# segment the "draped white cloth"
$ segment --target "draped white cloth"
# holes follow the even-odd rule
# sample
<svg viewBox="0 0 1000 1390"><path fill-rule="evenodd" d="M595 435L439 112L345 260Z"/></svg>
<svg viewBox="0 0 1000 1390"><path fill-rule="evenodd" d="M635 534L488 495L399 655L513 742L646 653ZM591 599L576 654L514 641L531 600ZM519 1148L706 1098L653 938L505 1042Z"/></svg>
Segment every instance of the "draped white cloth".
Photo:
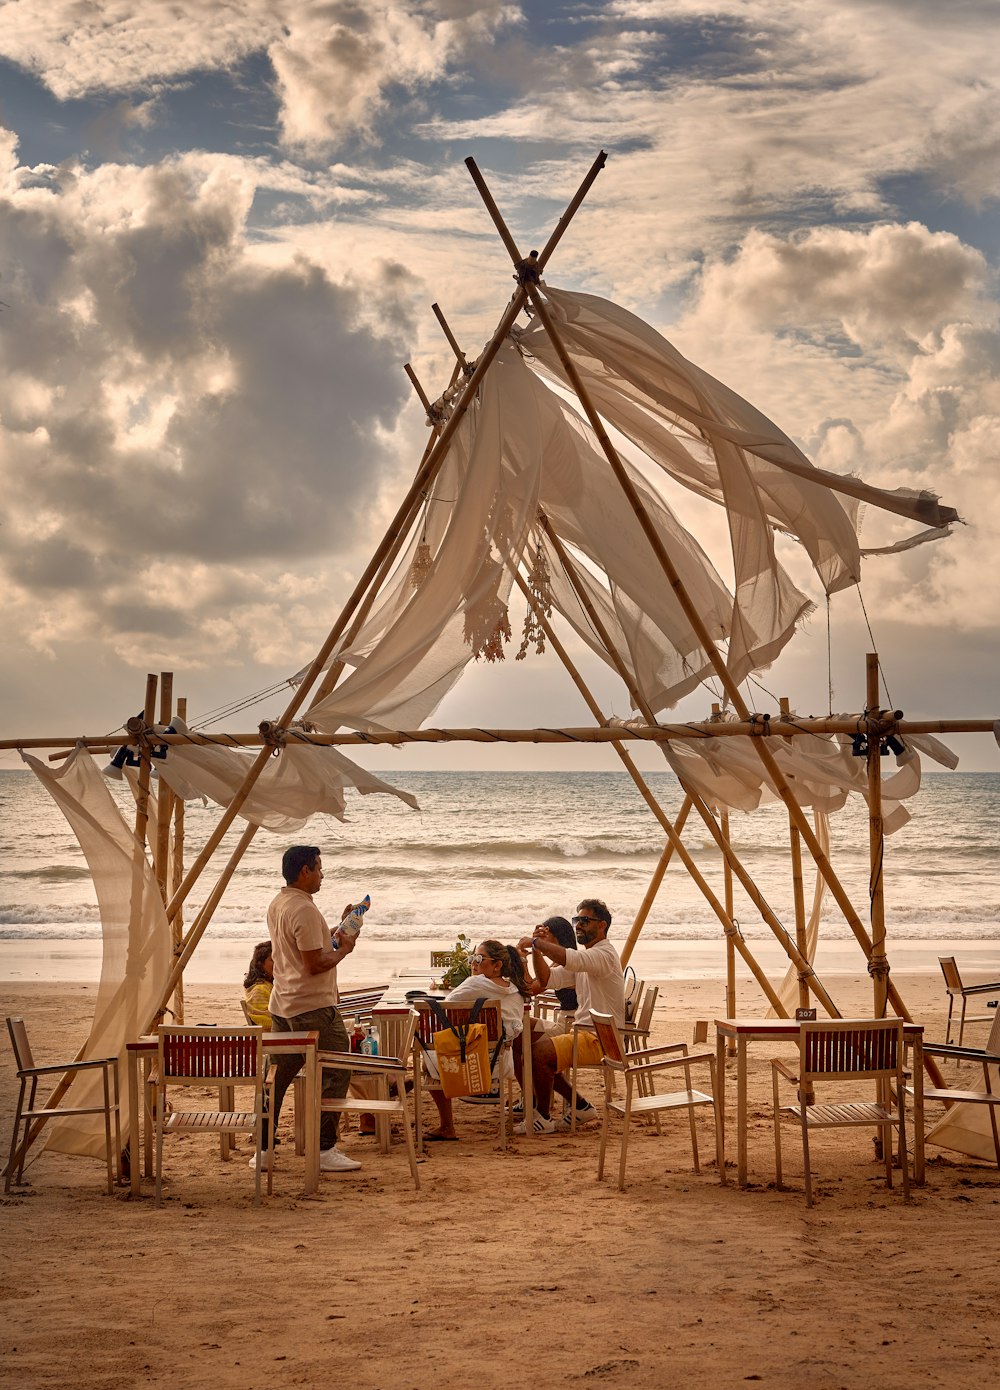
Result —
<svg viewBox="0 0 1000 1390"><path fill-rule="evenodd" d="M327 813L342 821L346 819L344 788L352 786L362 795L381 793L394 795L414 809L420 809L414 795L396 788L356 764L336 749L289 742L264 768L238 814L248 822L274 832L294 833L315 813ZM155 761L157 772L179 796L186 800L203 797L227 807L241 785L257 753L223 745L170 745L165 759ZM177 717L172 723L176 733L188 733L186 724Z"/></svg>
<svg viewBox="0 0 1000 1390"><path fill-rule="evenodd" d="M172 964L170 932L158 887L141 845L117 808L92 757L79 748L56 769L22 752L22 757L63 812L80 845L93 879L100 911L103 940L102 968L92 1028L83 1052L83 1060L118 1055L122 1088L126 1077L125 1042L138 1036L159 1004ZM46 1147L57 1151L99 1157L104 1155L104 1116L71 1116L48 1124ZM103 1105L101 1073L78 1073L66 1093L67 1106ZM133 899L140 907L132 925ZM123 1114L123 1143L128 1124Z"/></svg>

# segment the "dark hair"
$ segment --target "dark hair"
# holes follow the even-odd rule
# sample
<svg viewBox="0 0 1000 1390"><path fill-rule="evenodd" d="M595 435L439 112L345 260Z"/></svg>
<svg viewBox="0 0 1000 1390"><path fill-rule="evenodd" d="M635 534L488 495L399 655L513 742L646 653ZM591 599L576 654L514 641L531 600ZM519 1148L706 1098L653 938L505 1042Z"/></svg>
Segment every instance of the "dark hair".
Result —
<svg viewBox="0 0 1000 1390"><path fill-rule="evenodd" d="M490 959L501 964L501 976L509 980L526 1000L532 996L520 955L514 946L506 945L494 939L486 939L481 944L483 949Z"/></svg>
<svg viewBox="0 0 1000 1390"><path fill-rule="evenodd" d="M271 982L263 969L263 961L272 954L272 942L268 940L258 944L254 949L249 968L244 980L244 988L249 989L258 982L264 981Z"/></svg>
<svg viewBox="0 0 1000 1390"><path fill-rule="evenodd" d="M558 944L568 949L576 949L578 945L574 929L568 920L560 916L554 916L545 920L544 925L552 934ZM578 1007L578 996L575 988L570 985L553 990L559 1001L560 1009L565 1012L574 1012Z"/></svg>
<svg viewBox="0 0 1000 1390"><path fill-rule="evenodd" d="M282 860L282 874L287 885L295 885L303 868L313 869L321 853L320 848L315 846L296 845L289 848L284 852Z"/></svg>
<svg viewBox="0 0 1000 1390"><path fill-rule="evenodd" d="M578 911L583 910L605 923L606 927L610 928L612 921L611 913L604 902L598 899L584 899L578 905Z"/></svg>

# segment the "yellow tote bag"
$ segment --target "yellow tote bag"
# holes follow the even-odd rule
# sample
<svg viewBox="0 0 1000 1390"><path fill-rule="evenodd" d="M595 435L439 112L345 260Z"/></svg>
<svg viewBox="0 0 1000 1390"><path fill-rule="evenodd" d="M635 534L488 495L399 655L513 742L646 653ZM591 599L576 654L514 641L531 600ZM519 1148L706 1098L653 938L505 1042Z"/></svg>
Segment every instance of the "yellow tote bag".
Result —
<svg viewBox="0 0 1000 1390"><path fill-rule="evenodd" d="M445 1027L434 1033L432 1039L438 1066L442 1091L450 1098L489 1093L492 1084L487 1025L475 1022L483 1005L484 1000L478 1000L470 1012L470 1021L466 1024L451 1024L446 1015L432 1000L432 1009Z"/></svg>

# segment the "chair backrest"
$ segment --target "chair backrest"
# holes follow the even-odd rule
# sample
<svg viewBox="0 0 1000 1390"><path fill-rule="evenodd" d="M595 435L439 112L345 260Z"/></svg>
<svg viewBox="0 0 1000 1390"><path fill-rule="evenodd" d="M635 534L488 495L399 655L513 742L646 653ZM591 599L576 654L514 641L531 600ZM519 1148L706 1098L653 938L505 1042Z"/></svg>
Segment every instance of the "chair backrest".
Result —
<svg viewBox="0 0 1000 1390"><path fill-rule="evenodd" d="M949 992L955 991L960 992L962 988L960 973L957 966L957 961L955 957L946 957L938 959L944 977L946 988Z"/></svg>
<svg viewBox="0 0 1000 1390"><path fill-rule="evenodd" d="M1000 1055L1000 1007L998 1007L994 1013L994 1017L987 1040L985 1048L985 1052L995 1055Z"/></svg>
<svg viewBox="0 0 1000 1390"><path fill-rule="evenodd" d="M873 1077L894 1073L900 1076L903 1059L903 1020L894 1018L879 1020L837 1020L803 1024L800 1035L800 1084L805 1088L806 1078Z"/></svg>
<svg viewBox="0 0 1000 1390"><path fill-rule="evenodd" d="M414 1001L416 1035L425 1047L432 1047L433 1034L441 1028L438 1018L425 1001L418 999ZM503 1029L500 1000L485 1001L476 1022L486 1024L488 1041L493 1042L500 1040ZM451 1005L443 1003L442 1008L450 1023L458 1025L467 1024L474 1004Z"/></svg>
<svg viewBox="0 0 1000 1390"><path fill-rule="evenodd" d="M28 1042L24 1021L22 1017L7 1017L6 1021L18 1071L31 1070L35 1065L30 1046Z"/></svg>
<svg viewBox="0 0 1000 1390"><path fill-rule="evenodd" d="M249 1026L256 1026L246 1001L247 1000L243 999L240 1002L246 1021Z"/></svg>
<svg viewBox="0 0 1000 1390"><path fill-rule="evenodd" d="M210 1082L245 1078L254 1079L261 1073L263 1028L254 1026L245 1028L221 1027L188 1027L181 1025L160 1025L158 1029L160 1075L165 1080Z"/></svg>
<svg viewBox="0 0 1000 1390"><path fill-rule="evenodd" d="M452 952L447 950L432 950L430 953L430 965L432 969L446 968L451 962L452 956Z"/></svg>
<svg viewBox="0 0 1000 1390"><path fill-rule="evenodd" d="M659 986L651 986L645 990L634 1026L643 1031L648 1031L651 1026L652 1018L659 990Z"/></svg>
<svg viewBox="0 0 1000 1390"><path fill-rule="evenodd" d="M621 1035L613 1016L591 1010L591 1021L604 1054L605 1062L619 1070L627 1066L626 1054Z"/></svg>

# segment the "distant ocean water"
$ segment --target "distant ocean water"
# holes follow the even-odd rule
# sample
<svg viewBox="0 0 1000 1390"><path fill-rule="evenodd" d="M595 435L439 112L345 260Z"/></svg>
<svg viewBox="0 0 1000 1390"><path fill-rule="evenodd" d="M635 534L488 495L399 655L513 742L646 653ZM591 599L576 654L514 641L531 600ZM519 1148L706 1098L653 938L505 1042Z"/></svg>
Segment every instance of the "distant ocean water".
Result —
<svg viewBox="0 0 1000 1390"><path fill-rule="evenodd" d="M525 773L408 773L403 768L391 779L419 797L421 812L384 796L350 797L348 824L318 816L296 837L259 832L208 931L220 943L263 936L267 904L280 884L280 853L293 839L321 845L327 877L319 903L331 918L367 891L373 899L365 936L386 942L452 939L458 930L510 938L555 912L568 916L582 896L604 897L615 916L614 939L623 938L638 908L663 845L663 834L624 772ZM886 841L886 908L889 933L899 941L1000 939L1000 773L943 773L926 774L908 825ZM95 939L101 935L96 900L80 850L61 814L29 771L0 771L0 941ZM781 921L793 929L786 812L779 804L730 818L733 844ZM645 928L644 940L692 942L717 938L721 930L712 912L679 864L672 864ZM868 830L865 804L854 797L831 821L831 859L863 920L868 918ZM704 827L692 816L683 837L703 874L722 897L722 862ZM186 810L187 844L192 858L219 814L198 804ZM648 781L669 813L677 813L682 794L671 773L653 773ZM771 936L737 885L736 915L750 940ZM827 895L823 933L830 940L846 940L852 934ZM188 921L214 880L210 870L185 910ZM129 807L127 790L111 784L123 807ZM807 862L807 904L812 895Z"/></svg>

